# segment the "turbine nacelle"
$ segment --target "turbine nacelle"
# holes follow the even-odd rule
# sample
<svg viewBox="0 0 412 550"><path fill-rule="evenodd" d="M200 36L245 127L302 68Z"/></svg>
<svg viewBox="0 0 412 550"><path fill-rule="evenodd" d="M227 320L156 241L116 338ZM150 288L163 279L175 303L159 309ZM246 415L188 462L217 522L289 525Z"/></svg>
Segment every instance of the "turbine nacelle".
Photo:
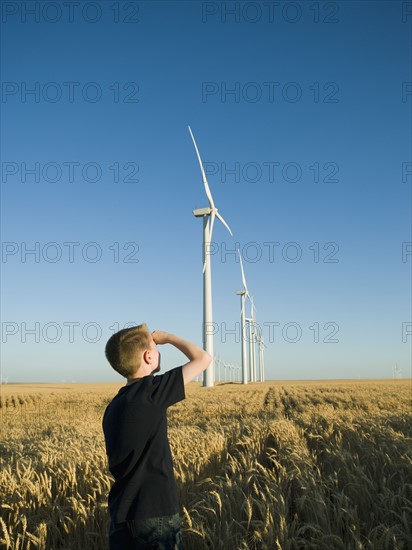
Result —
<svg viewBox="0 0 412 550"><path fill-rule="evenodd" d="M206 216L211 214L212 210L211 208L204 208L200 209L193 210L194 217L201 217Z"/></svg>

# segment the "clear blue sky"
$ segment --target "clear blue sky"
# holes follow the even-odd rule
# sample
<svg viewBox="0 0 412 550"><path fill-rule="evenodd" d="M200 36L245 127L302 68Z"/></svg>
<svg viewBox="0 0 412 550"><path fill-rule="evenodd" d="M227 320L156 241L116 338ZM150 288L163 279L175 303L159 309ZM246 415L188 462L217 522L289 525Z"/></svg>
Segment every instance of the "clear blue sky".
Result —
<svg viewBox="0 0 412 550"><path fill-rule="evenodd" d="M191 210L207 206L199 166L187 127L190 123L208 172L214 201L233 231L234 238L216 221L212 262L215 353L228 362L240 364L239 312L240 266L231 250L240 245L249 289L255 298L256 316L266 343L266 375L267 379L389 378L396 363L404 376L411 376L411 181L411 7L409 2L219 2L183 1L101 2L70 5L46 2L3 2L1 47L2 269L2 376L12 381L123 381L104 359L104 344L113 332L131 321L174 333L202 345L202 223ZM164 370L184 362L184 356L167 346L161 349Z"/></svg>

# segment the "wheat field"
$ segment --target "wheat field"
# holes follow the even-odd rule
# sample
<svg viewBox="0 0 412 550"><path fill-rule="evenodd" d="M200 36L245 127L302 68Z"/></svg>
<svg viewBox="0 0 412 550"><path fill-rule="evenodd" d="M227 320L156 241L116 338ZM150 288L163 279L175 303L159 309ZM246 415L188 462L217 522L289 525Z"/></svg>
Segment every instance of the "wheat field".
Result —
<svg viewBox="0 0 412 550"><path fill-rule="evenodd" d="M184 542L187 549L332 550L407 550L412 548L412 459L411 384L410 380L296 382L271 382L247 384L223 383L207 389L194 382L186 386L186 399L169 409L169 435L178 486ZM107 497L112 479L107 467L101 421L104 408L123 384L3 385L1 395L0 548L17 550L48 549L84 550L107 550L109 524Z"/></svg>

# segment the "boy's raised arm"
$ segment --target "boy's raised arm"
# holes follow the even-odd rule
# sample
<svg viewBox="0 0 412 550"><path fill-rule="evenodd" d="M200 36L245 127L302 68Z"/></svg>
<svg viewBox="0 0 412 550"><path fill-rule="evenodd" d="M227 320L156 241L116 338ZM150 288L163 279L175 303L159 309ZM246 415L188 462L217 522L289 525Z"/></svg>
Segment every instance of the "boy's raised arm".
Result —
<svg viewBox="0 0 412 550"><path fill-rule="evenodd" d="M211 356L205 351L194 344L183 339L173 334L156 330L151 334L156 345L171 344L182 352L190 361L184 365L182 370L184 383L185 385L191 381L208 367L212 360Z"/></svg>

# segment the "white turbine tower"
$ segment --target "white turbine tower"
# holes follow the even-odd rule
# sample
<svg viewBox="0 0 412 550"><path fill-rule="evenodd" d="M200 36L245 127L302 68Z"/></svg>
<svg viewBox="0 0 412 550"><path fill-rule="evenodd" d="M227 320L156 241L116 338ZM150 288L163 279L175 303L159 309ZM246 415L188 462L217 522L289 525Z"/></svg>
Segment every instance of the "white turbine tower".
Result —
<svg viewBox="0 0 412 550"><path fill-rule="evenodd" d="M240 261L241 270L243 287L244 287L242 291L237 291L236 294L241 296L241 349L242 371L242 383L247 385L248 381L248 372L247 355L246 342L245 325L246 321L245 314L245 305L246 297L250 297L247 287L240 250L238 248L238 253Z"/></svg>
<svg viewBox="0 0 412 550"><path fill-rule="evenodd" d="M213 321L212 308L211 266L210 253L210 245L215 217L219 219L228 230L232 237L233 235L228 225L219 213L214 203L213 198L207 180L195 139L189 125L189 131L195 148L201 171L205 190L209 203L209 207L195 210L192 213L197 217L203 217L203 348L213 357L213 336L212 325ZM203 386L210 387L214 385L214 366L213 361L204 372L204 377Z"/></svg>

